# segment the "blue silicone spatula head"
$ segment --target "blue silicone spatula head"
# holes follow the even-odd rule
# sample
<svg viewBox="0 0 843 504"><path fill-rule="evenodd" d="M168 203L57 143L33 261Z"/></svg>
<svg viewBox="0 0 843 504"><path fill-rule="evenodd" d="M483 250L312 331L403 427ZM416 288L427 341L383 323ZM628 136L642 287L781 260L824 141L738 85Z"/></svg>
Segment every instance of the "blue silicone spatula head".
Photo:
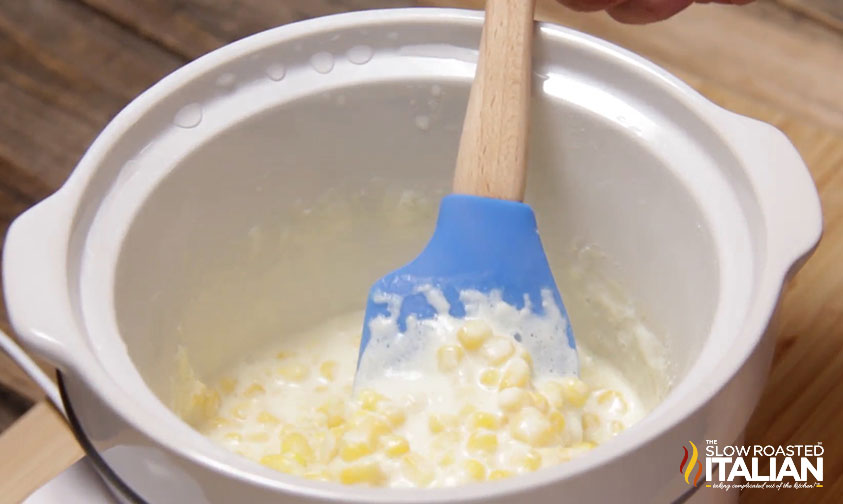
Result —
<svg viewBox="0 0 843 504"><path fill-rule="evenodd" d="M378 280L370 290L366 308L356 382L388 373L392 354L398 361L419 346L408 340L408 321L418 322L445 314L456 319L468 316L467 310L478 297L504 303L518 311L522 320L541 320L542 324L525 324L524 331L512 334L530 351L536 374L577 374L578 364L575 343L567 315L540 240L533 211L523 200L526 177L526 159L530 88L530 62L534 1L488 0L476 74L470 96L458 154L453 194L442 199L435 231L427 246L415 260ZM374 352L377 358L367 359Z"/></svg>
<svg viewBox="0 0 843 504"><path fill-rule="evenodd" d="M399 352L408 347L397 342L407 327L409 317L421 320L435 317L440 309L430 297L430 291L441 293L447 303L448 314L456 318L466 317L465 303L460 294L465 292L494 293L495 297L519 310L526 309L551 322L541 334L520 333L516 336L532 355L536 373L577 374L577 358L572 330L540 240L533 211L527 204L491 198L453 194L442 199L435 231L427 246L415 260L378 280L371 289L367 302L359 362L365 362L362 357L369 347L380 347L380 355L390 346ZM379 320L395 320L396 331L379 332L374 339L371 322Z"/></svg>

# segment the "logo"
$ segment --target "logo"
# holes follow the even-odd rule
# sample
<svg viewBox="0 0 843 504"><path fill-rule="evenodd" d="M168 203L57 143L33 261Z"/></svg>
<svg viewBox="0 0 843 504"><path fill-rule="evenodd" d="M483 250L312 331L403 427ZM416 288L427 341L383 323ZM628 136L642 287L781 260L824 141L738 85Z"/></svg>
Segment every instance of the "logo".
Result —
<svg viewBox="0 0 843 504"><path fill-rule="evenodd" d="M698 450L696 446L693 442L689 441L692 448L691 456L689 462L689 453L687 448L683 445L684 455L680 465L680 474L684 474L684 479L686 483L695 487L697 486L700 477L702 473L702 465L698 458ZM691 475L694 471L696 463L696 473L691 479Z"/></svg>
<svg viewBox="0 0 843 504"><path fill-rule="evenodd" d="M741 490L746 488L787 489L814 489L823 487L823 462L824 448L822 442L802 445L719 445L717 440L706 440L703 454L693 442L689 441L690 449L683 445L684 454L679 466L680 472L687 485L698 486L705 471L705 487L728 491L732 489Z"/></svg>

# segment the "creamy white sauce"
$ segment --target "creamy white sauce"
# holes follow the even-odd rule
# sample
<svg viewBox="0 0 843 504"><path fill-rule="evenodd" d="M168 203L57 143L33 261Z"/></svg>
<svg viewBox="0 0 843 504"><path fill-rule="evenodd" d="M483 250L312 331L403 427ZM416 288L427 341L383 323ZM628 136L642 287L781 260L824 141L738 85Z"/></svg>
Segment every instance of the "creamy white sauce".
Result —
<svg viewBox="0 0 843 504"><path fill-rule="evenodd" d="M580 347L580 361L588 383L575 378L545 377L532 379L529 354L522 344L477 320L446 319L427 335L433 338L412 360L412 370L374 380L352 394L362 312L324 322L311 330L288 338L271 351L239 366L214 387L194 388L194 410L182 413L211 439L242 455L276 469L309 478L392 487L449 486L516 475L569 460L618 434L646 414L640 400L618 371Z"/></svg>

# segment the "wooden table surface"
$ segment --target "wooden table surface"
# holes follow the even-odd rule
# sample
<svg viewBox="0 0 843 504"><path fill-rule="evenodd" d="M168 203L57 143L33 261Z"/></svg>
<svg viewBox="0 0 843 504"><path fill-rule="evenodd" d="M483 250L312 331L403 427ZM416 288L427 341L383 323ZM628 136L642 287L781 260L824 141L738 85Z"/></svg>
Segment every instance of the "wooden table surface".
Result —
<svg viewBox="0 0 843 504"><path fill-rule="evenodd" d="M559 7L551 0L539 0L538 16L606 38L658 62L725 107L773 123L786 132L805 158L820 189L825 219L825 236L816 254L784 294L781 329L771 375L760 404L748 427L746 443L778 444L823 442L826 449L824 488L813 491L746 491L742 503L843 503L843 317L843 272L838 259L843 256L843 3L839 0L762 0L743 8L699 4L668 22L645 27L621 26L602 14L578 14ZM281 3L258 0L6 0L0 3L0 227L2 234L14 216L59 187L99 130L134 96L177 67L232 40L290 21L347 10L415 5L480 6L481 0L289 0ZM0 454L29 453L23 460L0 456L0 502L16 502L76 460L82 453L54 411L43 400L43 394L0 352L0 431ZM9 330L4 307L0 303L0 327Z"/></svg>

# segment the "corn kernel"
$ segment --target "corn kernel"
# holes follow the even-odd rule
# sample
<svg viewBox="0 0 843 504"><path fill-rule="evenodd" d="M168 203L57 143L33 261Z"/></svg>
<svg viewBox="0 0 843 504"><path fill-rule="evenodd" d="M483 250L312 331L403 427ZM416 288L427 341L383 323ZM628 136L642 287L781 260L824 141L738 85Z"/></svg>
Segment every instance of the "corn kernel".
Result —
<svg viewBox="0 0 843 504"><path fill-rule="evenodd" d="M442 345L437 351L437 355L438 367L440 371L445 372L455 371L463 357L464 352L459 346L453 345Z"/></svg>
<svg viewBox="0 0 843 504"><path fill-rule="evenodd" d="M319 371L321 376L325 379L332 382L335 378L338 365L336 361L329 360L323 362L320 366Z"/></svg>
<svg viewBox="0 0 843 504"><path fill-rule="evenodd" d="M481 384L490 387L496 387L500 382L500 371L496 369L484 369L479 376L479 380Z"/></svg>
<svg viewBox="0 0 843 504"><path fill-rule="evenodd" d="M339 454L343 461L350 462L370 454L374 452L373 447L370 443L365 441L353 442L342 440L340 441Z"/></svg>
<svg viewBox="0 0 843 504"><path fill-rule="evenodd" d="M470 459L465 462L465 469L468 476L473 480L477 481L481 481L485 479L486 475L486 467L480 462L474 459Z"/></svg>
<svg viewBox="0 0 843 504"><path fill-rule="evenodd" d="M346 405L341 399L333 399L324 403L317 408L317 411L321 413L325 416L326 424L330 429L338 426L345 422Z"/></svg>
<svg viewBox="0 0 843 504"><path fill-rule="evenodd" d="M276 358L280 360L283 360L294 356L295 354L294 352L290 351L281 351L276 354Z"/></svg>
<svg viewBox="0 0 843 504"><path fill-rule="evenodd" d="M257 383L252 383L244 392L244 396L248 398L252 398L265 393L266 392L265 388L261 385Z"/></svg>
<svg viewBox="0 0 843 504"><path fill-rule="evenodd" d="M618 414L623 414L628 410L628 405L619 392L614 390L605 390L600 392L596 395L598 404L603 405L608 405L610 410L611 411Z"/></svg>
<svg viewBox="0 0 843 504"><path fill-rule="evenodd" d="M262 457L259 462L263 465L277 471L288 473L293 473L296 469L290 460L279 454L273 454L271 455L267 455Z"/></svg>
<svg viewBox="0 0 843 504"><path fill-rule="evenodd" d="M546 414L549 410L549 403L547 399L542 395L536 392L532 391L529 393L532 405L541 412Z"/></svg>
<svg viewBox="0 0 843 504"><path fill-rule="evenodd" d="M363 433L374 442L380 437L392 432L390 425L385 421L377 416L369 413L364 414L366 415L357 416L353 419L352 423L356 431Z"/></svg>
<svg viewBox="0 0 843 504"><path fill-rule="evenodd" d="M417 486L422 487L428 486L435 479L435 474L429 463L423 458L413 453L405 455L402 459L402 467L404 475Z"/></svg>
<svg viewBox="0 0 843 504"><path fill-rule="evenodd" d="M561 384L565 401L575 407L578 408L583 406L588 396L589 390L588 385L581 380L575 377L567 377L562 380Z"/></svg>
<svg viewBox="0 0 843 504"><path fill-rule="evenodd" d="M385 399L385 397L373 390L369 389L364 389L359 392L359 399L361 404L361 408L368 411L375 411L379 402Z"/></svg>
<svg viewBox="0 0 843 504"><path fill-rule="evenodd" d="M492 336L491 330L487 324L478 320L469 320L463 327L458 330L457 335L459 342L468 350L476 350L487 340Z"/></svg>
<svg viewBox="0 0 843 504"><path fill-rule="evenodd" d="M591 450L596 447L595 443L588 441L582 441L584 442L577 443L573 445L567 450L568 456L572 458L580 455Z"/></svg>
<svg viewBox="0 0 843 504"><path fill-rule="evenodd" d="M521 351L519 357L520 357L525 361L531 370L532 370L533 366L533 360L529 352L525 351Z"/></svg>
<svg viewBox="0 0 843 504"><path fill-rule="evenodd" d="M406 419L406 413L396 405L384 402L379 405L378 411L384 418L390 426L394 428L402 425Z"/></svg>
<svg viewBox="0 0 843 504"><path fill-rule="evenodd" d="M562 385L554 381L547 381L538 386L540 392L548 401L553 408L562 409L564 405L564 394Z"/></svg>
<svg viewBox="0 0 843 504"><path fill-rule="evenodd" d="M508 388L499 392L498 397L498 404L501 409L508 412L514 412L519 410L528 403L528 395L523 389L515 388Z"/></svg>
<svg viewBox="0 0 843 504"><path fill-rule="evenodd" d="M514 347L509 338L497 337L499 338L494 338L484 343L481 350L482 355L491 365L499 365L503 363L513 355L514 351Z"/></svg>
<svg viewBox="0 0 843 504"><path fill-rule="evenodd" d="M526 387L530 378L530 367L524 359L516 358L511 360L504 370L503 376L499 388L504 389L511 387Z"/></svg>
<svg viewBox="0 0 843 504"><path fill-rule="evenodd" d="M372 462L367 464L359 464L350 466L345 468L340 471L340 482L347 485L356 484L366 484L374 486L378 486L383 485L386 481L386 475L377 463Z"/></svg>
<svg viewBox="0 0 843 504"><path fill-rule="evenodd" d="M601 420L597 415L590 413L585 413L582 417L582 426L584 430L593 429L599 428L601 424Z"/></svg>
<svg viewBox="0 0 843 504"><path fill-rule="evenodd" d="M222 392L226 394L231 394L234 390L237 384L237 380L231 377L222 377L219 382L219 387Z"/></svg>
<svg viewBox="0 0 843 504"><path fill-rule="evenodd" d="M463 406L460 411L459 414L460 417L469 417L477 411L477 409L475 405L471 404L466 404L468 405Z"/></svg>
<svg viewBox="0 0 843 504"><path fill-rule="evenodd" d="M554 439L554 434L551 423L541 412L536 409L531 407L527 407L517 414L512 420L510 424L510 433L513 438L533 446L546 446L552 443Z"/></svg>
<svg viewBox="0 0 843 504"><path fill-rule="evenodd" d="M445 467L449 466L453 464L455 460L453 454L449 453L447 453L441 457L439 461L439 465L443 467Z"/></svg>
<svg viewBox="0 0 843 504"><path fill-rule="evenodd" d="M534 450L530 450L525 456L522 461L522 464L524 468L531 471L535 471L541 467L542 459L540 454Z"/></svg>
<svg viewBox="0 0 843 504"><path fill-rule="evenodd" d="M243 438L241 434L234 432L230 432L223 435L226 440L237 442L241 442Z"/></svg>
<svg viewBox="0 0 843 504"><path fill-rule="evenodd" d="M217 391L208 389L203 386L202 391L192 395L189 410L192 414L197 416L202 419L210 418L216 415L220 406L220 397Z"/></svg>
<svg viewBox="0 0 843 504"><path fill-rule="evenodd" d="M428 425L431 432L435 434L443 432L447 428L456 426L457 420L455 416L446 414L432 414L429 418Z"/></svg>
<svg viewBox="0 0 843 504"><path fill-rule="evenodd" d="M370 414L366 414L353 420L354 427L344 433L339 443L339 449L340 457L346 461L353 461L370 454L374 452L379 438L391 432L390 427L382 420Z"/></svg>
<svg viewBox="0 0 843 504"><path fill-rule="evenodd" d="M613 420L610 425L611 430L612 434L616 435L623 431L625 428L624 424L622 422L615 420Z"/></svg>
<svg viewBox="0 0 843 504"><path fill-rule="evenodd" d="M405 437L394 435L390 435L385 437L382 441L384 448L384 452L390 457L397 457L406 454L409 450L409 443Z"/></svg>
<svg viewBox="0 0 843 504"><path fill-rule="evenodd" d="M290 363L278 368L277 372L281 377L290 382L303 382L309 375L309 369L301 363Z"/></svg>
<svg viewBox="0 0 843 504"><path fill-rule="evenodd" d="M495 480L504 479L512 476L512 472L507 470L500 469L496 469L489 473L489 480Z"/></svg>
<svg viewBox="0 0 843 504"><path fill-rule="evenodd" d="M264 424L277 424L281 422L278 418L266 411L261 411L257 417L257 421Z"/></svg>
<svg viewBox="0 0 843 504"><path fill-rule="evenodd" d="M552 411L549 416L549 419L553 432L560 436L565 430L566 424L565 418L563 414L556 411Z"/></svg>
<svg viewBox="0 0 843 504"><path fill-rule="evenodd" d="M337 439L341 438L349 429L348 423L344 422L339 425L334 427L329 428L329 432Z"/></svg>
<svg viewBox="0 0 843 504"><path fill-rule="evenodd" d="M479 411L472 414L470 418L469 425L475 428L481 428L491 430L497 430L500 426L500 421L499 417L491 413Z"/></svg>
<svg viewBox="0 0 843 504"><path fill-rule="evenodd" d="M498 446L497 434L488 432L474 432L468 436L467 447L471 452L492 453L496 451Z"/></svg>
<svg viewBox="0 0 843 504"><path fill-rule="evenodd" d="M281 443L281 452L282 454L304 466L314 461L314 454L306 438L301 433L292 433L284 436Z"/></svg>

